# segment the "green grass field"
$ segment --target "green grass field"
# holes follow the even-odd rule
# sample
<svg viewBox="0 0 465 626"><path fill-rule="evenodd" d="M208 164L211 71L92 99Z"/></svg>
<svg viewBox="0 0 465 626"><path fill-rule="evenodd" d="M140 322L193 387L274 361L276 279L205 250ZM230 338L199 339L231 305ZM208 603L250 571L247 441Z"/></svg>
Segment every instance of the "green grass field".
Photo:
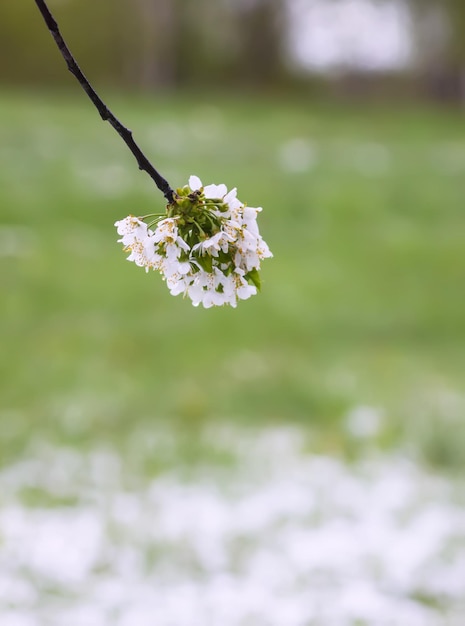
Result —
<svg viewBox="0 0 465 626"><path fill-rule="evenodd" d="M317 104L309 100L221 97L212 102L198 95L148 99L109 98L110 104L172 186L182 186L193 172L204 180L238 187L240 200L264 207L259 228L276 256L262 264L263 293L230 309L195 309L188 299L172 297L159 277L126 262L113 223L131 213L140 215L163 210L163 198L110 127L103 124L77 88L67 96L4 93L0 98L0 317L0 621L3 626L106 626L160 626L216 623L231 626L358 626L442 626L464 623L465 538L463 532L465 418L465 245L465 124L459 111Z"/></svg>
<svg viewBox="0 0 465 626"><path fill-rule="evenodd" d="M98 444L151 446L149 433L163 422L189 441L206 424L228 422L257 426L286 423L305 425L309 449L351 455L366 446L399 445L435 464L453 466L463 462L465 397L465 124L460 112L316 104L309 99L207 98L201 95L133 100L108 97L111 108L133 131L136 139L173 187L184 185L192 172L204 180L238 187L240 200L264 207L260 227L275 256L263 264L263 293L234 309L195 310L187 300L172 297L157 274L148 274L126 261L112 223L130 213L142 215L163 208L163 198L110 127L103 124L78 89L67 97L4 93L0 99L0 278L2 286L0 340L0 451L4 463L23 453L33 440L82 447ZM368 438L351 435L347 419L361 408L381 420Z"/></svg>

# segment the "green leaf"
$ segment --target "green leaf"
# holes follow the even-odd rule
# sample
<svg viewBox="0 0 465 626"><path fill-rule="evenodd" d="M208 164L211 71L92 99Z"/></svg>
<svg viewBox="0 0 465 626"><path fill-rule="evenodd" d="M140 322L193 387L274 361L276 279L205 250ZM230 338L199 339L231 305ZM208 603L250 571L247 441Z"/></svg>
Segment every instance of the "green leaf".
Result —
<svg viewBox="0 0 465 626"><path fill-rule="evenodd" d="M212 258L207 254L204 256L200 256L196 257L197 263L201 266L204 271L208 273L212 273L213 266L212 262Z"/></svg>
<svg viewBox="0 0 465 626"><path fill-rule="evenodd" d="M231 262L231 254L223 252L221 249L218 254L218 262L226 264Z"/></svg>
<svg viewBox="0 0 465 626"><path fill-rule="evenodd" d="M256 286L258 291L262 290L261 289L261 282L259 272L257 269L253 269L244 276L247 281L251 284L255 285Z"/></svg>

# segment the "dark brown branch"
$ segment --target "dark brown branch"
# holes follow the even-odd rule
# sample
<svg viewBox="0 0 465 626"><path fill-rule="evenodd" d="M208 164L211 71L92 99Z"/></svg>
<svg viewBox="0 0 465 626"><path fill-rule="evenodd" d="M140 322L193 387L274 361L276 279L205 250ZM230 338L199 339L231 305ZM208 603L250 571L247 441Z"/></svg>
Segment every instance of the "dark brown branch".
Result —
<svg viewBox="0 0 465 626"><path fill-rule="evenodd" d="M107 107L92 87L80 68L64 40L60 32L58 25L44 0L35 0L37 6L67 65L70 72L73 74L97 109L102 119L109 122L126 144L136 159L140 170L145 171L153 180L158 188L162 192L169 203L173 203L173 191L168 183L158 172L143 153L133 138L132 132L121 123Z"/></svg>

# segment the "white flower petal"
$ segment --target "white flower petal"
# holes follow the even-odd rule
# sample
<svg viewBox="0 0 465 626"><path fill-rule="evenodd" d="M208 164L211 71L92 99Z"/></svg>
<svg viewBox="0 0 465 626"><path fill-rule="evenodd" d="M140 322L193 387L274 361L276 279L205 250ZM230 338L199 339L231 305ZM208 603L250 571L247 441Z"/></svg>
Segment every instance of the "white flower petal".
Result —
<svg viewBox="0 0 465 626"><path fill-rule="evenodd" d="M117 233L122 236L121 240L126 246L128 243L131 239L131 237L135 238L140 239L147 235L147 225L136 217L130 215L122 220L116 222L115 225L117 228Z"/></svg>
<svg viewBox="0 0 465 626"><path fill-rule="evenodd" d="M218 185L214 184L211 184L204 187L205 198L210 199L222 199L227 193L227 189L226 185L222 184Z"/></svg>
<svg viewBox="0 0 465 626"><path fill-rule="evenodd" d="M237 199L237 189L234 187L231 191L226 194L223 200L229 207L230 211L236 210L243 206L239 199Z"/></svg>
<svg viewBox="0 0 465 626"><path fill-rule="evenodd" d="M189 178L189 186L192 191L194 191L198 190L202 188L202 183L200 179L195 175L191 175Z"/></svg>
<svg viewBox="0 0 465 626"><path fill-rule="evenodd" d="M235 199L237 199L237 188L233 188L224 196L224 200L227 204Z"/></svg>
<svg viewBox="0 0 465 626"><path fill-rule="evenodd" d="M191 251L189 246L182 238L178 236L176 239L176 244L182 249L187 252Z"/></svg>

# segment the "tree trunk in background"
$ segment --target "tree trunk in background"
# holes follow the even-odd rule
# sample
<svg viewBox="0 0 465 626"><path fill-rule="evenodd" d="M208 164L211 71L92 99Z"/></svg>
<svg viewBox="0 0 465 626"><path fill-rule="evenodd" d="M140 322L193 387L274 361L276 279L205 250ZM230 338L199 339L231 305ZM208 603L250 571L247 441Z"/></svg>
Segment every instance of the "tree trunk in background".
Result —
<svg viewBox="0 0 465 626"><path fill-rule="evenodd" d="M237 83L251 83L259 86L273 83L281 79L284 73L283 50L284 31L283 0L256 0L250 4L244 5L208 0L125 0L137 9L137 54L131 56L138 84L149 89L159 86L183 86Z"/></svg>
<svg viewBox="0 0 465 626"><path fill-rule="evenodd" d="M448 0L451 5L450 11L450 15L452 23L452 30L451 53L449 65L454 78L453 79L456 86L457 99L465 106L465 4L464 0Z"/></svg>
<svg viewBox="0 0 465 626"><path fill-rule="evenodd" d="M465 4L464 0L443 0L440 4L432 0L410 0L414 17L414 24L417 38L419 63L424 77L429 95L439 100L447 102L458 102L465 105Z"/></svg>
<svg viewBox="0 0 465 626"><path fill-rule="evenodd" d="M170 87L175 83L174 51L176 36L176 22L177 18L174 0L126 0L129 11L136 11L135 30L128 48L133 48L137 53L129 56L131 60L127 71L130 76L130 82L134 82L143 88L148 90L158 87Z"/></svg>
<svg viewBox="0 0 465 626"><path fill-rule="evenodd" d="M238 63L246 81L261 85L277 82L284 76L283 45L286 25L284 18L283 2L279 0L257 0L249 5L239 17L238 34L241 43Z"/></svg>
<svg viewBox="0 0 465 626"><path fill-rule="evenodd" d="M208 0L125 0L137 13L137 35L132 37L137 53L132 56L132 63L139 85L146 89L152 89L158 86L162 87L185 86L193 83L205 73L208 83L208 58L204 55L209 28L215 29L215 20L212 15L215 11L215 4ZM221 52L217 49L215 53L221 57ZM203 73L204 62L206 66Z"/></svg>

